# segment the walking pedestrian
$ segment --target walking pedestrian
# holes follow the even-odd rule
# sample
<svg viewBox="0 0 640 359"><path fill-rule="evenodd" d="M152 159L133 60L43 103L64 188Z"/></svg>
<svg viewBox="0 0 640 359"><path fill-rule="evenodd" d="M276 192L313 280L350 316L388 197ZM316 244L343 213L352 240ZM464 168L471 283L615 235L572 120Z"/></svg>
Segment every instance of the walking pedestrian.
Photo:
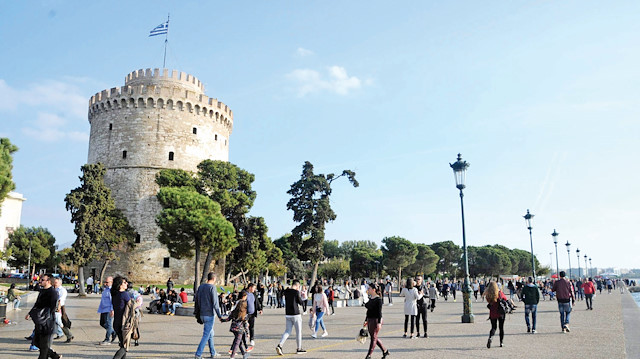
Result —
<svg viewBox="0 0 640 359"><path fill-rule="evenodd" d="M590 277L589 277L587 282L586 280L582 287L585 295L585 299L587 306L587 310L593 310L593 304L592 300L594 293L595 295L595 290L592 278Z"/></svg>
<svg viewBox="0 0 640 359"><path fill-rule="evenodd" d="M414 335L414 323L416 319L418 311L417 304L417 300L423 297L423 294L418 292L418 291L414 286L414 282L412 278L408 278L406 282L405 288L402 289L400 296L405 296L404 309L405 318L404 325L404 333L403 337L406 338L407 336L408 323L410 318L411 324L411 330L409 338L413 339Z"/></svg>
<svg viewBox="0 0 640 359"><path fill-rule="evenodd" d="M367 311L364 326L368 329L370 340L370 345L366 359L370 359L377 344L377 346L383 351L383 359L387 358L390 355L388 350L383 345L378 336L383 323L382 316L382 310L383 304L381 296L382 296L382 288L380 285L370 282L367 293L370 297L370 299L365 305Z"/></svg>
<svg viewBox="0 0 640 359"><path fill-rule="evenodd" d="M317 338L317 333L319 328L323 328L323 334L320 336L324 337L328 336L328 332L326 329L324 321L324 316L328 311L329 308L327 296L324 293L320 284L316 284L314 288L313 303L312 308L316 315L316 319L315 330L312 336L313 338Z"/></svg>
<svg viewBox="0 0 640 359"><path fill-rule="evenodd" d="M429 292L430 306L430 311L433 312L435 308L438 295L436 286L433 282L429 288Z"/></svg>
<svg viewBox="0 0 640 359"><path fill-rule="evenodd" d="M121 359L126 358L126 353L125 340L123 331L124 327L125 308L131 298L127 290L128 284L126 279L120 276L116 276L113 280L113 284L110 290L114 314L113 321L113 328L115 333L119 340L119 348L113 358L116 359Z"/></svg>
<svg viewBox="0 0 640 359"><path fill-rule="evenodd" d="M89 294L93 292L93 288L94 282L93 276L89 276L86 281L87 290L88 294Z"/></svg>
<svg viewBox="0 0 640 359"><path fill-rule="evenodd" d="M497 328L499 328L500 347L503 347L505 313L501 313L499 309L501 300L507 301L507 297L499 288L496 282L490 282L485 291L485 297L488 303L487 307L489 308L490 312L489 318L491 322L491 328L487 344L487 348L491 348L492 338L495 334Z"/></svg>
<svg viewBox="0 0 640 359"><path fill-rule="evenodd" d="M298 280L294 280L291 287L286 289L284 292L285 300L285 312L286 328L276 349L277 355L283 355L282 347L292 332L293 327L295 327L296 333L296 343L297 345L296 354L303 354L307 352L302 347L302 321L301 317L300 306L303 305L303 300L299 290L300 284Z"/></svg>
<svg viewBox="0 0 640 359"><path fill-rule="evenodd" d="M217 357L221 355L215 351L214 340L214 313L221 320L223 320L220 310L218 301L217 288L215 285L216 276L213 272L209 272L207 276L207 282L198 287L195 299L195 303L196 311L199 315L200 320L204 325L203 334L195 355L195 359L202 359L202 355L205 347L208 343L211 357Z"/></svg>
<svg viewBox="0 0 640 359"><path fill-rule="evenodd" d="M58 326L59 330L63 332L66 337L66 343L70 343L74 338L74 337L70 330L71 322L68 317L65 306L68 293L66 289L62 285L62 279L59 277L55 279L55 288L58 294L58 304L56 314L56 322Z"/></svg>
<svg viewBox="0 0 640 359"><path fill-rule="evenodd" d="M307 310L308 295L308 291L306 286L304 285L303 284L300 291L300 295L302 300L302 315L305 315Z"/></svg>
<svg viewBox="0 0 640 359"><path fill-rule="evenodd" d="M255 344L254 337L255 319L258 315L263 313L262 306L256 294L256 285L253 283L249 283L247 286L247 321L249 325L249 335L250 345L246 351L252 351Z"/></svg>
<svg viewBox="0 0 640 359"><path fill-rule="evenodd" d="M335 293L333 287L334 286L329 286L326 293L324 294L327 294L328 302L329 306L331 310L331 315L335 315L334 303L334 299Z"/></svg>
<svg viewBox="0 0 640 359"><path fill-rule="evenodd" d="M474 296L476 303L478 300L478 295L480 287L477 280L473 280L475 281L472 284L472 288Z"/></svg>
<svg viewBox="0 0 640 359"><path fill-rule="evenodd" d="M245 351L244 346L245 337L248 328L247 319L248 315L247 310L247 294L249 293L244 290L238 295L238 300L235 307L230 314L231 323L230 330L235 336L230 349L230 358L235 358L235 353L238 347L244 359L249 357L249 353Z"/></svg>
<svg viewBox="0 0 640 359"><path fill-rule="evenodd" d="M572 305L575 301L575 297L572 284L565 278L566 274L564 271L559 271L560 279L555 282L551 291L555 292L558 304L558 308L560 313L560 319L563 333L567 333L570 332L569 324L570 320L570 314L572 309Z"/></svg>
<svg viewBox="0 0 640 359"><path fill-rule="evenodd" d="M392 295L393 284L390 278L387 278L385 288L385 292L387 293L388 301L389 302L388 306L393 306Z"/></svg>
<svg viewBox="0 0 640 359"><path fill-rule="evenodd" d="M420 322L422 318L424 333L424 338L428 338L427 329L428 329L427 322L427 316L429 301L429 289L427 284L423 280L423 276L416 276L416 288L419 294L422 294L422 298L418 299L416 303L418 311L416 321L416 327L417 337L420 338Z"/></svg>
<svg viewBox="0 0 640 359"><path fill-rule="evenodd" d="M32 319L35 325L34 334L32 345L38 348L40 353L38 359L44 359L51 358L55 359L63 357L51 348L53 341L53 336L55 329L55 314L58 298L57 292L52 285L52 276L46 274L39 276L39 285L41 289L34 306L26 316L25 320Z"/></svg>
<svg viewBox="0 0 640 359"><path fill-rule="evenodd" d="M105 339L99 345L108 345L112 343L115 339L116 335L113 329L113 319L114 313L112 303L111 293L111 289L113 281L113 277L109 276L104 283L101 299L98 309L97 313L101 314L100 315L100 326L106 330Z"/></svg>
<svg viewBox="0 0 640 359"><path fill-rule="evenodd" d="M521 294L525 304L525 320L527 327L527 332L534 334L536 333L537 304L538 305L540 296L540 292L538 286L533 283L533 278L528 276L528 282L522 289ZM532 323L530 324L529 318L529 314L531 314Z"/></svg>

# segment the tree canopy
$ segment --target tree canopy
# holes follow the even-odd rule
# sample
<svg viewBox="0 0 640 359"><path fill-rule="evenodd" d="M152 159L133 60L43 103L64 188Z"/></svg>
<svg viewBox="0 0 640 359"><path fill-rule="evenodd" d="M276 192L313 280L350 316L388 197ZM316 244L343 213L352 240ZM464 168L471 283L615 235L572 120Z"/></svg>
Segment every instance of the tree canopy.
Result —
<svg viewBox="0 0 640 359"><path fill-rule="evenodd" d="M33 273L37 265L45 265L56 253L55 237L50 233L48 229L40 227L27 227L21 226L17 229L9 234L9 241L6 255L8 259L8 265L16 267L27 266L29 261L29 249L31 246L31 260L32 268L29 268L30 273Z"/></svg>
<svg viewBox="0 0 640 359"><path fill-rule="evenodd" d="M13 161L13 153L18 152L18 147L12 144L8 138L0 138L0 204L6 198L7 194L15 188L15 184L12 179ZM0 214L1 212L1 206L0 208Z"/></svg>
<svg viewBox="0 0 640 359"><path fill-rule="evenodd" d="M412 264L406 267L406 271L415 275L428 275L436 271L436 267L439 261L439 256L426 244L419 243L415 245L417 246L418 253L416 257L416 261Z"/></svg>
<svg viewBox="0 0 640 359"><path fill-rule="evenodd" d="M386 237L382 240L383 245L382 250L385 265L389 268L396 269L398 272L398 278L402 278L402 269L414 263L418 254L418 250L416 245L404 238L396 236Z"/></svg>

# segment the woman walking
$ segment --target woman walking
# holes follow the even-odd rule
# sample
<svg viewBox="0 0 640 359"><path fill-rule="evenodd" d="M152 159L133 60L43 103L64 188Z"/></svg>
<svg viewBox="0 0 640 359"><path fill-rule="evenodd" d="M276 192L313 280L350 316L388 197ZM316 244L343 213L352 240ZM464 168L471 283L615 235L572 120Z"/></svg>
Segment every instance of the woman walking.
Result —
<svg viewBox="0 0 640 359"><path fill-rule="evenodd" d="M113 279L113 284L110 290L111 292L112 302L114 314L113 321L113 328L119 340L120 347L113 358L116 359L121 359L126 358L126 353L125 342L123 332L123 322L125 311L125 307L131 298L127 290L128 285L126 279L120 276L118 276Z"/></svg>
<svg viewBox="0 0 640 359"><path fill-rule="evenodd" d="M382 294L382 289L380 285L374 283L370 283L367 293L370 297L370 300L364 305L367 309L366 318L364 324L368 329L370 340L370 345L366 359L370 359L377 344L383 352L383 359L387 358L390 355L388 350L383 345L378 336L382 326L382 308L383 304L381 296Z"/></svg>
<svg viewBox="0 0 640 359"><path fill-rule="evenodd" d="M324 293L320 284L318 284L314 287L313 294L313 303L312 307L316 315L316 319L315 330L312 336L313 338L317 338L317 332L320 326L323 330L322 338L323 337L329 336L325 326L324 321L324 316L328 311L329 308L327 296Z"/></svg>
<svg viewBox="0 0 640 359"><path fill-rule="evenodd" d="M498 287L497 282L490 282L485 292L485 298L489 304L487 306L490 310L491 329L487 343L487 348L491 348L492 338L494 336L497 326L499 326L500 347L503 347L504 329L505 313L501 314L499 310L500 305L499 301L503 298L506 302L507 298L503 292Z"/></svg>
<svg viewBox="0 0 640 359"><path fill-rule="evenodd" d="M236 349L239 349L244 359L248 358L249 354L245 350L244 338L248 329L247 316L247 293L243 290L240 294L235 307L230 315L231 324L230 326L230 330L234 335L234 340L230 349L230 358L235 358Z"/></svg>
<svg viewBox="0 0 640 359"><path fill-rule="evenodd" d="M405 296L404 312L405 316L404 327L404 333L403 337L406 338L407 336L408 322L410 318L411 321L411 333L409 338L413 339L414 335L414 325L418 312L417 304L417 300L423 297L423 294L418 292L418 291L414 286L414 282L412 278L408 278L406 282L406 286L401 290L400 296Z"/></svg>

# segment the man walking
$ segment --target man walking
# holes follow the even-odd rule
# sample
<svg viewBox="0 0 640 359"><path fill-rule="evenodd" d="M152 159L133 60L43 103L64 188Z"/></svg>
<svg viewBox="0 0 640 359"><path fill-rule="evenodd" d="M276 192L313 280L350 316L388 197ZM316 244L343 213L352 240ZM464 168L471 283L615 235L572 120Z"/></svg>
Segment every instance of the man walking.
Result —
<svg viewBox="0 0 640 359"><path fill-rule="evenodd" d="M223 319L221 315L218 300L217 286L215 286L216 276L213 272L209 272L207 276L207 282L198 287L195 299L196 310L200 313L200 320L204 325L203 334L195 355L195 359L202 359L202 355L205 347L208 342L211 357L217 357L221 355L215 351L214 342L214 313L221 320Z"/></svg>
<svg viewBox="0 0 640 359"><path fill-rule="evenodd" d="M93 291L93 287L94 281L93 276L89 276L86 281L87 290L88 294L91 294Z"/></svg>
<svg viewBox="0 0 640 359"><path fill-rule="evenodd" d="M430 311L433 312L435 308L438 295L436 285L432 283L428 290L430 301Z"/></svg>
<svg viewBox="0 0 640 359"><path fill-rule="evenodd" d="M592 298L595 293L595 287L593 283L591 276L582 286L585 295L585 299L587 306L587 310L593 310Z"/></svg>
<svg viewBox="0 0 640 359"><path fill-rule="evenodd" d="M105 280L100 303L97 311L100 315L100 326L106 330L105 339L99 345L108 345L115 340L116 335L114 331L112 326L113 322L114 311L113 310L111 294L110 290L113 282L113 277L109 276Z"/></svg>
<svg viewBox="0 0 640 359"><path fill-rule="evenodd" d="M392 306L393 306L392 296L392 292L393 286L391 279L388 278L386 282L385 288L385 292L387 293L389 304L387 305Z"/></svg>
<svg viewBox="0 0 640 359"><path fill-rule="evenodd" d="M570 315L572 308L572 303L575 302L575 297L572 284L565 278L566 274L564 271L559 271L560 279L555 282L553 286L552 290L556 295L559 310L560 314L560 319L563 333L567 333L570 332L569 323L570 319Z"/></svg>
<svg viewBox="0 0 640 359"><path fill-rule="evenodd" d="M528 282L522 289L521 294L525 304L525 319L527 327L527 332L534 334L536 333L536 328L537 306L539 302L540 294L538 287L533 282L533 278L529 276ZM530 312L531 313L532 323L532 327L529 318Z"/></svg>
<svg viewBox="0 0 640 359"><path fill-rule="evenodd" d="M71 322L68 317L66 311L65 306L68 293L66 289L62 285L62 279L59 277L55 279L55 288L57 292L58 296L58 305L56 313L56 323L59 329L63 332L66 337L66 343L70 343L74 338L70 330Z"/></svg>
<svg viewBox="0 0 640 359"><path fill-rule="evenodd" d="M294 280L292 286L284 291L285 303L285 309L286 329L279 343L276 348L277 355L283 355L282 347L291 333L294 326L296 331L297 354L303 354L307 352L302 347L302 321L299 306L302 305L302 299L299 290L300 284L298 280Z"/></svg>
<svg viewBox="0 0 640 359"><path fill-rule="evenodd" d="M420 338L420 322L422 317L422 321L424 330L424 338L428 338L427 331L427 315L429 300L429 291L428 286L423 281L423 276L416 276L416 284L415 288L422 294L422 297L417 300L417 308L418 312L416 320L417 337Z"/></svg>
<svg viewBox="0 0 640 359"><path fill-rule="evenodd" d="M247 349L248 352L252 351L255 344L254 337L255 318L256 318L258 314L262 315L262 306L256 295L256 287L254 283L249 283L246 288L247 292L247 310L249 329L249 335L250 343Z"/></svg>
<svg viewBox="0 0 640 359"><path fill-rule="evenodd" d="M57 359L62 357L51 349L53 341L53 336L55 329L55 312L58 300L57 292L50 281L54 278L46 274L39 277L39 284L42 288L32 309L25 317L26 320L33 319L35 326L33 344L39 349L40 353L38 359L45 359L50 358Z"/></svg>

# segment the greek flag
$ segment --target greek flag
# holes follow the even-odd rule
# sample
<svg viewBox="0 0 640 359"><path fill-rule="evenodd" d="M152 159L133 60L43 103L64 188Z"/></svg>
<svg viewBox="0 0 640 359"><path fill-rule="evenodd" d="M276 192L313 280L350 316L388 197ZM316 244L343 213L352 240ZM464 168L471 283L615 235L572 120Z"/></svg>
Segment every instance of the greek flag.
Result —
<svg viewBox="0 0 640 359"><path fill-rule="evenodd" d="M161 24L157 26L152 30L151 29L149 37L154 36L166 34L168 33L169 24L168 20L166 23Z"/></svg>

